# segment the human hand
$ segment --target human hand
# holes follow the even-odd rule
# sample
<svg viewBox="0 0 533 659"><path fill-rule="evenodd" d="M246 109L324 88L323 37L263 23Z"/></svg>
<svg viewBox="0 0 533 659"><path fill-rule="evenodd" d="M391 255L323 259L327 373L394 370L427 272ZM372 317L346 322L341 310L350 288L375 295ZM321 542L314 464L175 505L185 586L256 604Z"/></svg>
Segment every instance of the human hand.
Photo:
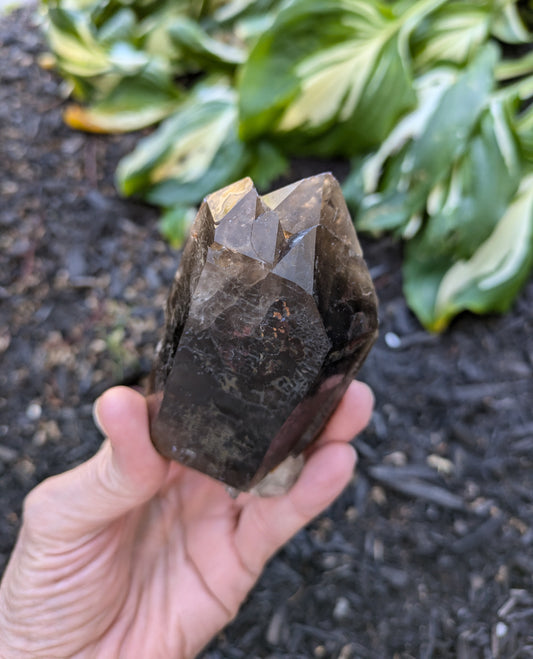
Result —
<svg viewBox="0 0 533 659"><path fill-rule="evenodd" d="M97 455L72 470L41 482L26 498L22 528L0 588L0 655L1 659L79 657L145 659L194 657L235 615L269 558L293 535L334 500L348 483L354 469L355 453L348 441L368 423L372 407L372 394L364 384L352 383L317 443L310 449L300 478L286 495L264 499L245 493L232 500L223 485L202 474L160 457L150 442L146 401L139 393L124 387L111 388L96 401L98 424L107 437Z"/></svg>

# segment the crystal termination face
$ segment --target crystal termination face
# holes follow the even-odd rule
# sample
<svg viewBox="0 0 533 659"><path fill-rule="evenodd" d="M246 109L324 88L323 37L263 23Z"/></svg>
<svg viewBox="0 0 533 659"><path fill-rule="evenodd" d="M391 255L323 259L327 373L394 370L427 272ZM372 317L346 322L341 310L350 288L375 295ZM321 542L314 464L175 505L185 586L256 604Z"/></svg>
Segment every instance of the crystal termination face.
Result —
<svg viewBox="0 0 533 659"><path fill-rule="evenodd" d="M377 299L339 184L330 173L308 178L260 197L248 177L208 196L198 210L167 302L165 331L151 377L149 403L152 441L159 452L240 490L248 490L290 454L299 454L316 439L377 337Z"/></svg>

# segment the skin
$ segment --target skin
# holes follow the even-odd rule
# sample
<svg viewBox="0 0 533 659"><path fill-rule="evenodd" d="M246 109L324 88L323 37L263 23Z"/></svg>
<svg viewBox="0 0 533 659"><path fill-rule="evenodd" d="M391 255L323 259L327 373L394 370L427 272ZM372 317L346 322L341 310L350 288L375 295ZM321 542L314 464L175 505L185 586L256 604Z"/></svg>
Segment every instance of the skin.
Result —
<svg viewBox="0 0 533 659"><path fill-rule="evenodd" d="M246 493L233 500L221 484L197 472L162 458L153 448L149 438L147 409L143 395L124 387L109 389L95 404L95 418L106 438L96 456L72 470L48 479L31 491L25 501L22 529L0 586L0 655L1 659L78 657L89 658L187 658L196 656L215 634L231 621L270 557L301 528L322 511L341 493L353 474L356 456L349 440L369 422L373 401L372 392L363 384L354 382L306 459L305 467L296 483L286 495L263 499Z"/></svg>

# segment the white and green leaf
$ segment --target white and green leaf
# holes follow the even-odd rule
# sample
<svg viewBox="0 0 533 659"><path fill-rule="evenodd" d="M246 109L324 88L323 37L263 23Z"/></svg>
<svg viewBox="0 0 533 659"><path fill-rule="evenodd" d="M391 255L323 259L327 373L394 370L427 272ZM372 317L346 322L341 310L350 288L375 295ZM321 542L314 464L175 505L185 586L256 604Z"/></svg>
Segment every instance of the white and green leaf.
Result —
<svg viewBox="0 0 533 659"><path fill-rule="evenodd" d="M86 107L78 105L68 105L63 116L67 124L74 128L90 132L111 133L118 133L138 130L157 123L174 112L181 103L183 99L182 93L170 83L166 84L158 78L146 74L142 76L137 76L120 79L115 88L100 101Z"/></svg>
<svg viewBox="0 0 533 659"><path fill-rule="evenodd" d="M502 60L498 65L496 69L496 75L499 81L514 79L526 75L533 75L533 51L529 51L520 57Z"/></svg>
<svg viewBox="0 0 533 659"><path fill-rule="evenodd" d="M186 206L198 203L206 194L238 178L249 161L249 153L245 145L237 136L237 113L235 93L224 79L198 85L186 102L151 135L140 141L133 152L120 161L117 171L117 184L122 193L127 195L136 194L155 204L167 207L178 205Z"/></svg>
<svg viewBox="0 0 533 659"><path fill-rule="evenodd" d="M183 16L174 20L169 27L169 33L170 37L183 56L204 67L225 65L233 67L246 61L247 53L245 48L234 40L234 43L229 43L221 38L217 39L209 34L196 22L187 17Z"/></svg>
<svg viewBox="0 0 533 659"><path fill-rule="evenodd" d="M379 233L385 230L403 231L407 226L409 235L413 236L413 226L419 226L418 218L422 216L428 195L449 177L455 163L468 147L469 141L484 108L488 106L493 83L493 70L497 53L491 48L484 48L476 57L467 69L457 76L444 69L440 76L433 74L425 78L426 84L419 87L420 104L413 114L407 116L391 134L378 153L363 164L361 171L363 195L357 208L356 226L361 230ZM409 222L414 216L416 224Z"/></svg>
<svg viewBox="0 0 533 659"><path fill-rule="evenodd" d="M185 73L186 69L181 60L182 54L169 34L169 27L176 20L187 15L187 7L189 3L185 0L172 0L164 3L154 11L149 12L139 20L136 29L136 36L142 45L143 50L150 55L165 59L172 64L174 75Z"/></svg>
<svg viewBox="0 0 533 659"><path fill-rule="evenodd" d="M114 13L99 27L97 35L99 43L112 43L116 41L129 41L135 39L135 30L137 19L134 11L128 7L123 7Z"/></svg>
<svg viewBox="0 0 533 659"><path fill-rule="evenodd" d="M456 161L446 181L441 183L428 195L426 207L427 219L424 235L424 249L432 257L436 255L447 256L451 259L469 258L492 231L516 192L522 176L522 168L518 142L511 126L510 119L502 103L493 101L480 117L479 128L469 141L468 147L463 156Z"/></svg>
<svg viewBox="0 0 533 659"><path fill-rule="evenodd" d="M522 164L517 140L504 107L495 102L483 113L478 130L471 138L468 150L455 164L448 179L429 195L427 203L427 219L421 231L406 245L404 263L404 291L409 305L428 329L441 332L456 312L442 312L442 306L437 297L449 288L447 283L442 287L449 272L453 272L458 265L472 260L482 244L489 240L500 224L519 186L522 175Z"/></svg>
<svg viewBox="0 0 533 659"><path fill-rule="evenodd" d="M533 166L533 103L517 117L516 124L516 129L519 136L520 142L523 150L524 156L531 166Z"/></svg>
<svg viewBox="0 0 533 659"><path fill-rule="evenodd" d="M414 87L417 98L417 105L415 109L399 121L375 153L366 159L362 168L365 195L377 193L382 172L388 159L399 153L405 144L422 136L431 117L435 112L441 101L443 94L450 86L456 82L458 76L457 71L450 68L441 67L433 70L415 80Z"/></svg>
<svg viewBox="0 0 533 659"><path fill-rule="evenodd" d="M470 61L477 51L486 41L490 30L492 14L489 3L460 2L448 2L423 21L415 32L413 38L414 63L417 70L422 71L429 70L440 63L453 63L461 66Z"/></svg>
<svg viewBox="0 0 533 659"><path fill-rule="evenodd" d="M437 290L434 313L430 329L441 331L457 313L463 310L470 310L477 313L504 312L508 310L518 292L529 275L533 266L533 175L529 175L523 181L519 191L492 233L479 247L469 260L458 260L444 275Z"/></svg>
<svg viewBox="0 0 533 659"><path fill-rule="evenodd" d="M108 49L101 45L97 39L90 23L82 13L56 8L50 8L47 13L48 23L46 31L48 43L55 56L62 71L68 75L86 77L92 77L108 73L112 68L109 59Z"/></svg>
<svg viewBox="0 0 533 659"><path fill-rule="evenodd" d="M293 143L295 150L305 152L308 148L322 154L352 153L378 143L386 136L396 121L415 101L406 42L409 33L402 29L403 23L388 10L375 2L336 0L296 0L279 13L272 28L258 40L241 72L239 85L241 132L245 139L274 132L288 144Z"/></svg>
<svg viewBox="0 0 533 659"><path fill-rule="evenodd" d="M374 69L377 59L387 40L387 33L378 28L373 35L363 41L348 41L311 55L300 63L295 69L295 73L301 82L299 94L283 114L278 125L279 131L288 131L298 128L313 128L329 122L336 116L341 121L347 120L353 113L360 100L365 87Z"/></svg>
<svg viewBox="0 0 533 659"><path fill-rule="evenodd" d="M515 1L503 0L499 0L495 3L495 13L491 27L491 32L496 38L505 43L514 44L530 44L532 39L532 35L525 25L521 18Z"/></svg>

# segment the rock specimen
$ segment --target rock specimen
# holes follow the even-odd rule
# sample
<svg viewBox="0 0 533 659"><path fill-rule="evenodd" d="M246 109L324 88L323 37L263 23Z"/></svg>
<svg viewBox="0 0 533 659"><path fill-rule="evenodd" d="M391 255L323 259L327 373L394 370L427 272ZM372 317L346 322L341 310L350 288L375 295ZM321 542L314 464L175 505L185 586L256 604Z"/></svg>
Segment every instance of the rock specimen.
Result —
<svg viewBox="0 0 533 659"><path fill-rule="evenodd" d="M302 180L260 197L248 177L208 196L198 211L168 300L165 332L152 374L149 400L152 441L160 453L205 473L239 490L250 489L290 454L297 455L314 440L337 405L377 336L377 303L375 293L340 187L333 175L325 173Z"/></svg>

